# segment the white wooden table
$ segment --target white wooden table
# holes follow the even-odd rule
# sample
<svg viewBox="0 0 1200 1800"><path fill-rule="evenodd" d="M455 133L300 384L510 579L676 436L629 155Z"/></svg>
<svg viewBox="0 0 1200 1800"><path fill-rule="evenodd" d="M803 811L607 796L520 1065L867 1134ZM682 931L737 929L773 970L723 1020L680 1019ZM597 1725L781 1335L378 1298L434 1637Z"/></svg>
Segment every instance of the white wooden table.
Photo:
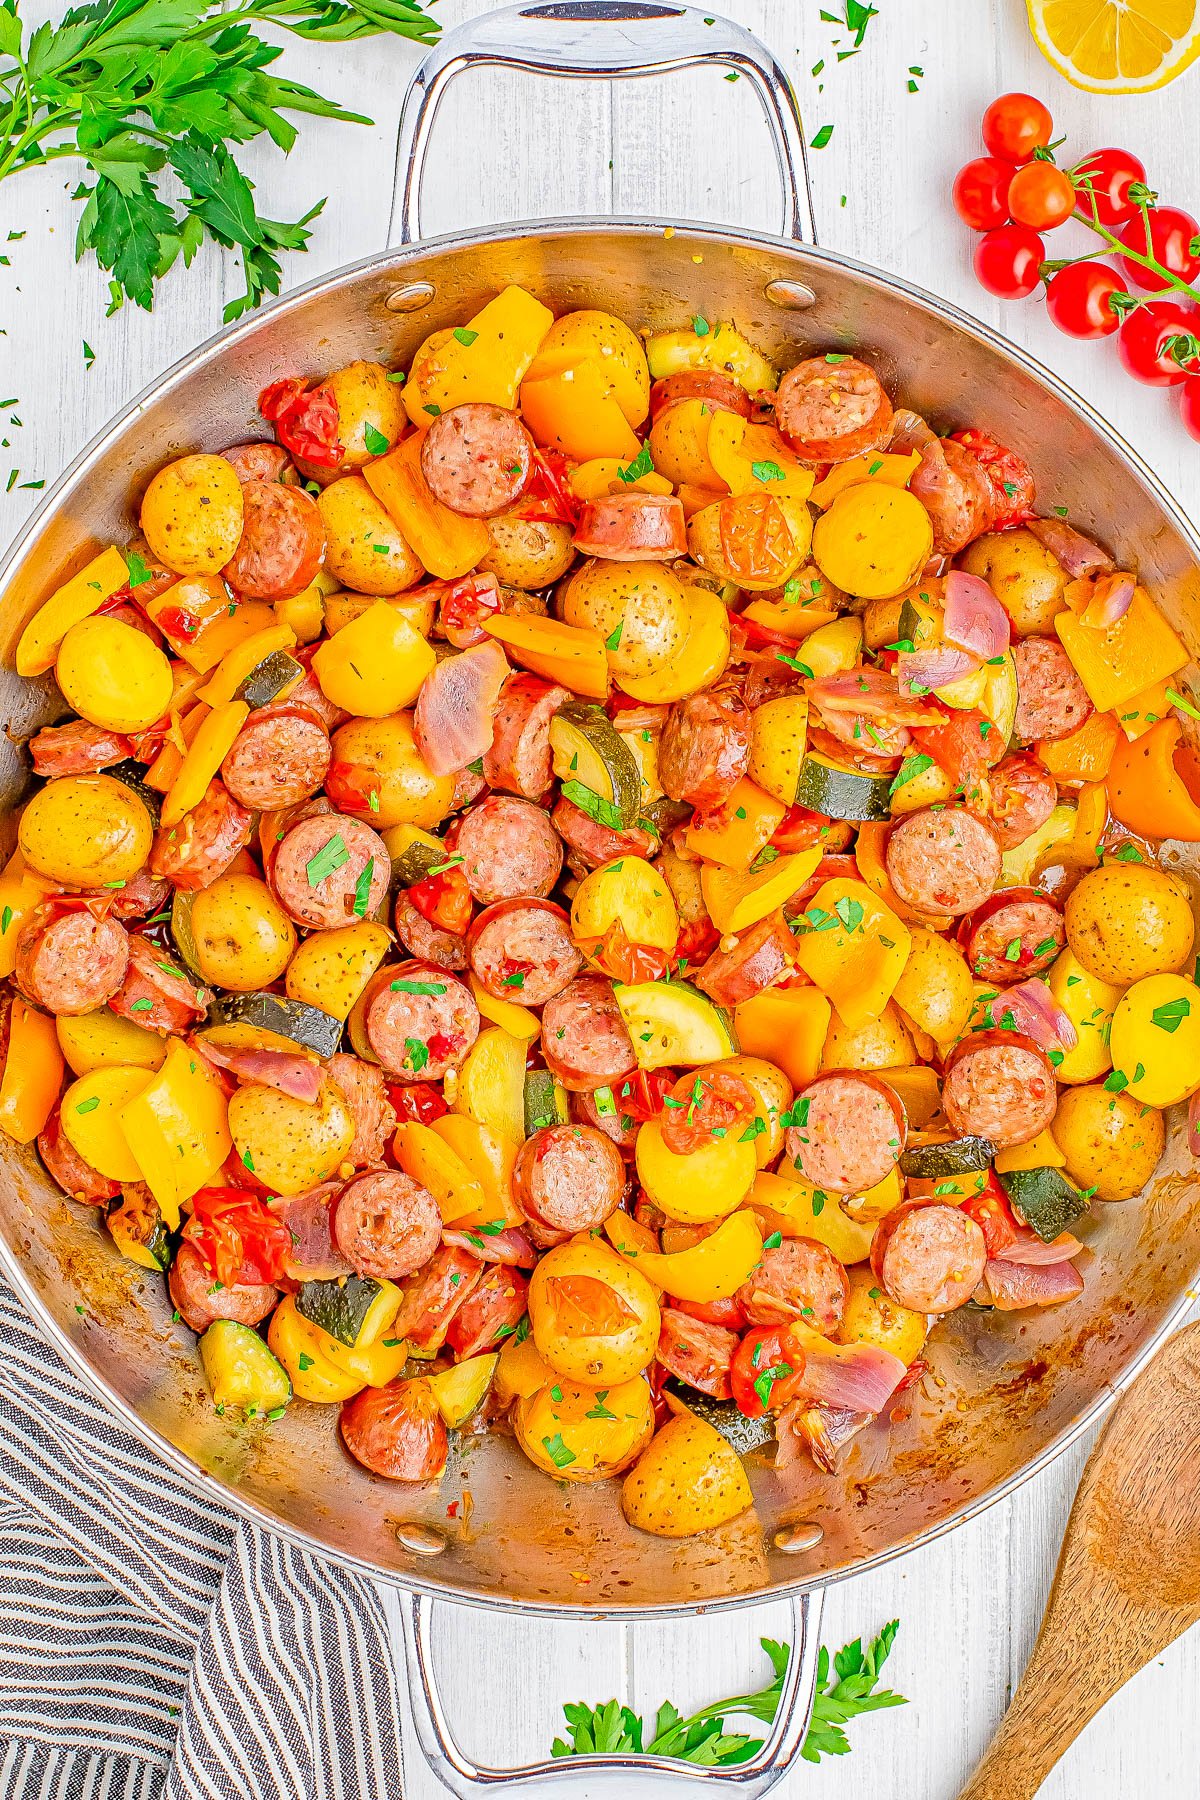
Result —
<svg viewBox="0 0 1200 1800"><path fill-rule="evenodd" d="M941 292L1028 346L1102 408L1188 506L1200 505L1200 458L1161 395L1125 380L1110 346L1076 345L1053 332L1036 301L1002 307L973 283L969 235L950 211L949 185L956 167L977 151L978 114L993 94L1017 87L1043 96L1076 151L1119 141L1139 154L1164 198L1194 208L1199 201L1194 129L1200 69L1146 99L1096 100L1067 88L1042 61L1027 33L1021 0L882 0L859 55L837 65L831 26L818 21L818 0L723 0L723 8L764 37L794 76L809 134L832 122L832 142L810 158L822 242ZM902 1631L887 1674L913 1705L860 1722L850 1759L796 1767L777 1792L836 1800L951 1800L993 1727L1029 1653L1087 1443L1005 1503L923 1551L830 1591L823 1636L833 1647L898 1615ZM453 91L438 129L426 190L425 221L430 232L486 221L614 210L778 228L774 165L746 86L699 73L623 89L560 90L522 78L468 77ZM3 190L0 232L24 231L0 277L0 398L20 396L0 432L0 491L15 467L19 483L0 497L0 542L14 533L46 485L119 405L215 329L239 278L232 264L207 253L167 282L152 316L128 308L106 321L107 281L73 260L75 170L68 163L22 176ZM563 1699L622 1696L651 1711L668 1694L686 1710L763 1674L756 1638L785 1632L783 1610L771 1607L682 1624L552 1626L462 1608L442 1612L439 1666L465 1748L490 1761L524 1761L543 1753L560 1724ZM331 195L307 255L292 258L285 279L297 283L382 246L389 215L396 113L416 51L379 41L325 48L288 42L286 70L377 119L372 129L307 122L289 160L267 147L250 156L264 212L294 217L323 191ZM1045 1800L1183 1791L1200 1747L1200 1639L1193 1633L1141 1676L1091 1726L1044 1787ZM408 1800L433 1800L442 1792L412 1749ZM476 0L447 0L437 11L445 27L483 9ZM923 69L917 94L907 92L910 65ZM823 93L808 71L824 57ZM96 353L85 373L83 339Z"/></svg>

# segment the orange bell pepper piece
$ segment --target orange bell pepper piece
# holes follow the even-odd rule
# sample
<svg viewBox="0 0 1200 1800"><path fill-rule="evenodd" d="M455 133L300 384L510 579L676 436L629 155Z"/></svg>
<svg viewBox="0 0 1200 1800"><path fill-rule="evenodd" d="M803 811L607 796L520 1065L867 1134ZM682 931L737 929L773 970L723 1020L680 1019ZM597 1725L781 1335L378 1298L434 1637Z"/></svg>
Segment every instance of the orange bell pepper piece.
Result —
<svg viewBox="0 0 1200 1800"><path fill-rule="evenodd" d="M8 1051L0 1087L0 1130L22 1145L33 1141L45 1127L59 1098L65 1066L53 1018L36 1010L18 998L13 1000L10 1017Z"/></svg>
<svg viewBox="0 0 1200 1800"><path fill-rule="evenodd" d="M1156 839L1171 838L1188 842L1200 842L1200 759L1191 747L1180 743L1182 726L1177 717L1171 716L1161 720L1137 740L1118 742L1108 773L1107 784L1110 811L1121 823L1139 836Z"/></svg>
<svg viewBox="0 0 1200 1800"><path fill-rule="evenodd" d="M422 437L412 434L382 456L363 466L362 475L378 501L394 521L426 569L438 579L454 579L465 575L486 554L491 542L482 520L453 511L436 498L425 481L420 462Z"/></svg>
<svg viewBox="0 0 1200 1800"><path fill-rule="evenodd" d="M1059 782L1102 782L1108 772L1121 730L1112 712L1093 712L1082 725L1066 737L1051 741L1039 741L1036 746L1037 755Z"/></svg>

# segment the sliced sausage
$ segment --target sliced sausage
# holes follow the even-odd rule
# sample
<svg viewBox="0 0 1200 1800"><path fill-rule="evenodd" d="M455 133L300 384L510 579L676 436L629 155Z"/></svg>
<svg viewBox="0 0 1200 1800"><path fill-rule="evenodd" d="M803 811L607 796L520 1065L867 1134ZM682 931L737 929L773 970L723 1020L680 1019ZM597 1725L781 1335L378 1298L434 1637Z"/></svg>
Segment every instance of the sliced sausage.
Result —
<svg viewBox="0 0 1200 1800"><path fill-rule="evenodd" d="M379 1067L351 1054L338 1053L328 1059L326 1069L340 1091L353 1120L355 1131L354 1139L342 1160L359 1168L381 1163L397 1122L396 1115L389 1098L383 1073Z"/></svg>
<svg viewBox="0 0 1200 1800"><path fill-rule="evenodd" d="M650 423L671 406L692 399L702 399L715 411L727 410L747 420L752 418L753 406L750 395L740 383L731 377L715 370L684 370L654 382L649 391Z"/></svg>
<svg viewBox="0 0 1200 1800"><path fill-rule="evenodd" d="M483 1278L484 1265L462 1247L442 1245L424 1269L404 1280L402 1285L404 1297L393 1325L394 1336L406 1339L414 1351L432 1355L443 1345L453 1319Z"/></svg>
<svg viewBox="0 0 1200 1800"><path fill-rule="evenodd" d="M136 921L162 911L169 901L171 889L168 883L153 876L148 867L144 867L117 887L80 890L80 897L88 899L97 911L103 910L103 915L126 923Z"/></svg>
<svg viewBox="0 0 1200 1800"><path fill-rule="evenodd" d="M952 1205L915 1203L900 1208L879 1222L872 1247L872 1266L884 1290L899 1304L922 1314L940 1314L959 1308L971 1298L982 1276L987 1259L986 1242L980 1226L960 1209Z"/></svg>
<svg viewBox="0 0 1200 1800"><path fill-rule="evenodd" d="M893 408L874 370L854 357L831 354L803 360L783 375L776 394L776 419L780 431L799 458L811 463L839 463L887 444L892 429Z"/></svg>
<svg viewBox="0 0 1200 1800"><path fill-rule="evenodd" d="M111 918L96 919L87 909L58 912L56 917L49 908L39 908L20 930L16 948L15 983L26 999L56 1015L81 1015L103 1006L123 985L129 960L129 940L123 927Z"/></svg>
<svg viewBox="0 0 1200 1800"><path fill-rule="evenodd" d="M357 1176L341 1192L333 1214L333 1235L339 1249L360 1276L378 1280L398 1281L424 1266L439 1247L442 1225L440 1208L430 1193L414 1179L398 1171L389 1170Z"/></svg>
<svg viewBox="0 0 1200 1800"><path fill-rule="evenodd" d="M282 906L299 924L320 928L331 928L374 917L386 894L391 878L391 858L383 839L367 825L343 814L331 813L304 818L289 828L279 843L270 870L270 881ZM369 866L371 871L365 894L359 895L359 884Z"/></svg>
<svg viewBox="0 0 1200 1800"><path fill-rule="evenodd" d="M397 936L412 956L446 970L461 971L469 965L465 937L441 928L425 918L410 898L406 890L402 889L397 896L394 919Z"/></svg>
<svg viewBox="0 0 1200 1800"><path fill-rule="evenodd" d="M571 936L567 915L561 908L544 899L533 897L502 901L480 913L472 923L467 940L470 966L485 990L495 998L513 1000L529 1006L541 1006L563 990L580 969L583 959Z"/></svg>
<svg viewBox="0 0 1200 1800"><path fill-rule="evenodd" d="M321 567L325 555L326 537L322 515L314 499L302 487L258 479L242 483L243 529L235 553L220 573L237 595L247 598L272 601L298 594L311 585Z"/></svg>
<svg viewBox="0 0 1200 1800"><path fill-rule="evenodd" d="M397 1379L382 1387L367 1387L342 1405L339 1423L343 1444L354 1459L375 1474L397 1481L421 1483L440 1479L448 1457L448 1435L432 1392L424 1379L409 1380Z"/></svg>
<svg viewBox="0 0 1200 1800"><path fill-rule="evenodd" d="M795 942L782 909L778 909L742 933L731 950L715 949L693 976L694 982L720 1006L733 1007L769 987L793 966Z"/></svg>
<svg viewBox="0 0 1200 1800"><path fill-rule="evenodd" d="M519 798L492 794L465 812L455 829L454 852L462 858L461 869L474 898L485 906L522 895L547 896L562 873L563 845L546 811Z"/></svg>
<svg viewBox="0 0 1200 1800"><path fill-rule="evenodd" d="M730 1365L739 1340L736 1332L694 1317L672 1306L662 1311L660 1336L656 1354L657 1362L682 1382L719 1400L731 1399Z"/></svg>
<svg viewBox="0 0 1200 1800"><path fill-rule="evenodd" d="M1045 1053L1030 1039L1011 1030L984 1031L958 1041L945 1064L942 1107L955 1132L987 1138L1000 1149L1032 1141L1052 1121L1058 1104L1054 1071Z"/></svg>
<svg viewBox="0 0 1200 1800"><path fill-rule="evenodd" d="M992 893L1001 871L1000 847L989 824L963 806L953 805L919 810L898 821L889 835L885 855L887 874L898 896L910 908L920 913L962 915L973 911Z"/></svg>
<svg viewBox="0 0 1200 1800"><path fill-rule="evenodd" d="M702 812L721 806L746 771L749 763L751 715L742 698L734 691L696 693L672 705L658 745L658 776L664 790L672 799L693 805Z"/></svg>
<svg viewBox="0 0 1200 1800"><path fill-rule="evenodd" d="M194 1332L201 1334L217 1319L229 1319L248 1326L256 1325L275 1307L280 1291L273 1285L260 1283L223 1285L218 1282L194 1245L183 1241L168 1275L168 1290L174 1306L182 1319Z"/></svg>
<svg viewBox="0 0 1200 1800"><path fill-rule="evenodd" d="M128 941L128 968L122 985L109 1001L110 1010L145 1029L164 1035L184 1033L205 1014L213 998L212 993L193 979L183 967L150 939L139 934L131 934Z"/></svg>
<svg viewBox="0 0 1200 1800"><path fill-rule="evenodd" d="M803 1237L790 1237L774 1247L764 1249L761 1263L734 1296L749 1324L762 1326L799 1322L829 1337L839 1328L850 1288L843 1266L823 1243Z"/></svg>
<svg viewBox="0 0 1200 1800"><path fill-rule="evenodd" d="M980 464L992 488L994 510L990 530L1001 531L1022 523L1029 518L1037 496L1032 472L1023 458L988 434L972 427L950 434L952 440L969 451Z"/></svg>
<svg viewBox="0 0 1200 1800"><path fill-rule="evenodd" d="M1057 802L1057 785L1054 778L1037 756L1027 753L1017 753L1004 757L995 767L988 779L990 794L988 814L1002 852L1016 848L1034 834L1049 818Z"/></svg>
<svg viewBox="0 0 1200 1800"><path fill-rule="evenodd" d="M967 953L973 973L981 980L1002 985L1018 982L1048 969L1065 943L1065 925L1060 911L1050 898L1031 887L998 890L963 924Z"/></svg>
<svg viewBox="0 0 1200 1800"><path fill-rule="evenodd" d="M634 1050L610 982L598 975L584 975L573 980L546 1003L542 1016L542 1052L548 1068L569 1091L584 1093L615 1084L637 1067Z"/></svg>
<svg viewBox="0 0 1200 1800"><path fill-rule="evenodd" d="M451 974L426 962L412 961L395 965L389 981L379 988L365 1010L365 1031L371 1048L392 1080L401 1083L439 1081L462 1061L480 1031L480 1015L471 991Z"/></svg>
<svg viewBox="0 0 1200 1800"><path fill-rule="evenodd" d="M1056 638L1028 637L1018 642L1013 652L1017 678L1018 698L1014 727L1017 736L1025 741L1054 740L1070 735L1084 723L1094 710L1086 691L1065 650Z"/></svg>
<svg viewBox="0 0 1200 1800"><path fill-rule="evenodd" d="M904 1149L907 1131L906 1111L896 1092L877 1076L858 1071L823 1072L795 1095L785 1149L806 1181L815 1188L853 1196L867 1192L888 1175Z"/></svg>
<svg viewBox="0 0 1200 1800"><path fill-rule="evenodd" d="M571 544L581 555L618 560L674 560L687 553L687 527L681 502L673 496L628 491L585 502Z"/></svg>
<svg viewBox="0 0 1200 1800"><path fill-rule="evenodd" d="M908 484L910 492L919 500L929 514L933 530L933 548L936 555L953 556L980 535L990 530L995 516L994 491L985 471L970 451L951 439L939 439L925 427L929 437L921 443L921 459Z"/></svg>
<svg viewBox="0 0 1200 1800"><path fill-rule="evenodd" d="M200 802L175 825L157 830L148 863L152 875L187 893L208 886L225 872L238 854L250 841L252 821L251 812L232 797L219 779L214 777Z"/></svg>
<svg viewBox="0 0 1200 1800"><path fill-rule="evenodd" d="M220 453L230 463L242 484L252 480L295 483L298 479L289 454L280 444L272 441L258 441L233 446Z"/></svg>
<svg viewBox="0 0 1200 1800"><path fill-rule="evenodd" d="M30 740L29 747L34 774L47 779L98 772L131 757L132 745L128 737L77 718L64 725L45 727Z"/></svg>
<svg viewBox="0 0 1200 1800"><path fill-rule="evenodd" d="M598 1108L596 1091L571 1091L570 1108L572 1117L603 1132L626 1157L632 1156L641 1122L622 1110L622 1100L614 1094L612 1103L603 1112Z"/></svg>
<svg viewBox="0 0 1200 1800"><path fill-rule="evenodd" d="M456 1313L447 1331L446 1344L461 1362L497 1347L512 1334L527 1309L528 1280L517 1268L497 1263L487 1269L478 1285Z"/></svg>
<svg viewBox="0 0 1200 1800"><path fill-rule="evenodd" d="M490 517L517 503L527 487L533 464L533 442L521 419L512 410L486 402L467 402L447 410L434 419L423 439L420 461L425 481L436 498L452 510L471 517Z"/></svg>
<svg viewBox="0 0 1200 1800"><path fill-rule="evenodd" d="M578 1124L560 1124L535 1131L519 1150L513 1174L513 1193L530 1226L534 1242L557 1241L575 1233L599 1227L619 1206L625 1186L625 1165L618 1150L604 1134L594 1128Z"/></svg>
<svg viewBox="0 0 1200 1800"><path fill-rule="evenodd" d="M624 853L650 858L658 848L658 838L639 826L619 831L598 823L565 798L560 798L553 809L551 820L558 833L568 847L571 867L581 876Z"/></svg>
<svg viewBox="0 0 1200 1800"><path fill-rule="evenodd" d="M248 716L221 767L221 775L230 794L246 808L260 811L273 810L300 803L321 789L332 757L329 733L322 719L312 710L288 701L255 709Z"/></svg>
<svg viewBox="0 0 1200 1800"><path fill-rule="evenodd" d="M469 768L456 771L449 810L452 814L469 805L487 790L487 784L481 772Z"/></svg>
<svg viewBox="0 0 1200 1800"><path fill-rule="evenodd" d="M78 1154L62 1130L60 1113L57 1107L37 1139L37 1149L48 1172L66 1194L77 1202L100 1205L116 1197L121 1191L120 1184L103 1175Z"/></svg>
<svg viewBox="0 0 1200 1800"><path fill-rule="evenodd" d="M571 697L567 689L524 673L511 676L502 688L496 710L492 744L483 756L483 773L490 787L512 792L537 801L550 789L552 775L549 724L555 712Z"/></svg>

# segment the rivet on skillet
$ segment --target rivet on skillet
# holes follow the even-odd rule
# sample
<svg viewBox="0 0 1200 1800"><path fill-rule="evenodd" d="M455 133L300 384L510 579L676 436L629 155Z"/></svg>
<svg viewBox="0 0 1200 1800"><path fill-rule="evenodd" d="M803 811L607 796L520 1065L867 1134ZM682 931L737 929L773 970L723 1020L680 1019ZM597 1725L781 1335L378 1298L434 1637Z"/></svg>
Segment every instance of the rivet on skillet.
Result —
<svg viewBox="0 0 1200 1800"><path fill-rule="evenodd" d="M400 1545L414 1554L426 1557L436 1556L444 1551L447 1546L447 1541L444 1535L436 1529L415 1523L402 1523L395 1528L395 1536Z"/></svg>
<svg viewBox="0 0 1200 1800"><path fill-rule="evenodd" d="M775 1534L774 1542L777 1549L786 1554L797 1554L814 1549L823 1539L824 1531L820 1525L812 1522L806 1522L781 1529Z"/></svg>
<svg viewBox="0 0 1200 1800"><path fill-rule="evenodd" d="M766 298L773 304L785 310L806 310L816 303L816 295L813 289L803 282L783 278L773 280L766 285L764 291Z"/></svg>
<svg viewBox="0 0 1200 1800"><path fill-rule="evenodd" d="M431 283L424 281L417 281L395 290L385 300L386 308L394 312L409 312L418 310L434 298L435 288Z"/></svg>

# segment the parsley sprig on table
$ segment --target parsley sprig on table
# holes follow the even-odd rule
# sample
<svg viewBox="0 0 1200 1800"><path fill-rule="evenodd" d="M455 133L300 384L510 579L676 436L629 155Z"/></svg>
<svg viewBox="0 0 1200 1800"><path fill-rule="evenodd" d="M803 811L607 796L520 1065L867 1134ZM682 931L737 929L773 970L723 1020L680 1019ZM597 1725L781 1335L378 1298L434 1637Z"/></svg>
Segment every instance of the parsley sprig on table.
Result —
<svg viewBox="0 0 1200 1800"><path fill-rule="evenodd" d="M440 30L415 0L243 0L222 13L215 0L103 0L70 9L57 27L47 23L26 31L13 0L0 0L0 178L55 160L82 159L95 179L80 184L73 197L85 201L76 241L77 259L90 250L111 276L112 312L127 298L149 309L155 283L181 255L187 266L206 237L242 254L246 291L224 309L227 323L280 289L279 251L304 248L323 199L293 223L262 218L256 209L252 184L237 165L232 149L265 133L286 153L298 134L284 112L313 114L349 122L372 123L304 86L267 72L282 50L255 34L254 26L270 25L309 39L332 42L384 32L429 43ZM163 197L156 178L168 171L185 190L180 202Z"/></svg>
<svg viewBox="0 0 1200 1800"><path fill-rule="evenodd" d="M556 1737L550 1754L556 1758L602 1754L655 1754L714 1767L747 1762L762 1746L764 1739L726 1730L726 1716L749 1717L770 1725L776 1713L789 1660L789 1646L763 1637L760 1641L774 1669L774 1680L759 1691L722 1700L684 1719L669 1700L659 1708L649 1742L644 1720L614 1699L595 1708L583 1703L566 1704L563 1710L570 1732L570 1743ZM831 1660L836 1679L831 1686L829 1650L820 1650L814 1705L801 1756L816 1763L824 1755L845 1755L851 1748L844 1727L855 1715L907 1703L904 1697L889 1690L875 1691L881 1669L890 1652L898 1630L898 1621L891 1621L864 1650L861 1638L844 1647Z"/></svg>

